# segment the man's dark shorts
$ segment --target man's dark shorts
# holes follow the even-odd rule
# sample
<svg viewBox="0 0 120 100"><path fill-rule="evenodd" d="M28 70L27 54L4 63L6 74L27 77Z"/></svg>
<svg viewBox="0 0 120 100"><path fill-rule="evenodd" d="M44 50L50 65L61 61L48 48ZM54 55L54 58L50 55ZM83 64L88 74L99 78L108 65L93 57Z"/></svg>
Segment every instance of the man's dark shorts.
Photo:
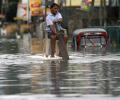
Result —
<svg viewBox="0 0 120 100"><path fill-rule="evenodd" d="M51 36L56 36L51 32L47 32L48 38L51 39Z"/></svg>
<svg viewBox="0 0 120 100"><path fill-rule="evenodd" d="M50 40L51 37L52 32L51 34L51 32L47 32L48 37Z"/></svg>

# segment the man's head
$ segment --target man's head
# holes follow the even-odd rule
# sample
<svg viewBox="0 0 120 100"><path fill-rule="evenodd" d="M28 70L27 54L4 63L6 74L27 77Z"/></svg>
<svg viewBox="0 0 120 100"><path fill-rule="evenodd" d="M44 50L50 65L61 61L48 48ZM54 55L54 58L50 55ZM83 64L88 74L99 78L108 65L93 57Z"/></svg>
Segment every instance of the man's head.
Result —
<svg viewBox="0 0 120 100"><path fill-rule="evenodd" d="M55 3L53 3L50 7L51 13L55 15L58 11L59 9L59 5Z"/></svg>

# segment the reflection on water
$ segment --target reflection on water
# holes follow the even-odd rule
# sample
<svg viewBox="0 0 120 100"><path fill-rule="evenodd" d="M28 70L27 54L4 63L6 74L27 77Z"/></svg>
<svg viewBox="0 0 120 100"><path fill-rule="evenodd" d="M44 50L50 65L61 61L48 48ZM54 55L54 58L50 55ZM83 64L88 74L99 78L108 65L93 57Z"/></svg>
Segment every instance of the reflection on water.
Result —
<svg viewBox="0 0 120 100"><path fill-rule="evenodd" d="M73 95L80 96L84 94L105 94L120 95L120 55L118 54L114 54L110 53L105 55L95 54L83 54L76 52L69 52L70 56L70 60L67 62L60 60L51 60L41 59L42 55L38 54L39 58L30 58L30 56L35 56L31 54L23 54L18 52L18 47L15 42L16 41L3 41L1 42L0 43L2 44L6 43L7 47L2 47L2 45L1 44L0 53L0 95L5 94L3 95L10 94L53 94L57 96ZM5 48L9 47L9 49Z"/></svg>
<svg viewBox="0 0 120 100"><path fill-rule="evenodd" d="M4 39L0 39L0 53L17 53L18 52L18 48L17 41L13 39L8 39L10 40Z"/></svg>
<svg viewBox="0 0 120 100"><path fill-rule="evenodd" d="M64 79L68 78L67 77L64 73L63 75L63 72L67 71L68 67L68 62L60 61L60 63L57 62L57 63L53 61L51 63L51 78L52 86L53 88L51 92L54 94L58 95L56 96L62 96L60 95L64 94L61 88L62 87L64 86Z"/></svg>
<svg viewBox="0 0 120 100"><path fill-rule="evenodd" d="M86 94L108 94L119 95L120 89L119 90L120 83L119 82L120 76L119 75L120 70L119 65L120 67L120 62L118 61L101 61L90 63L72 63L61 61L43 61L43 63L35 64L36 63L31 64L21 65L13 65L15 64L6 65L2 64L0 70L0 80L1 78L0 87L1 87L0 94L13 94L20 93L25 94L23 93L42 94L56 94L57 96L61 96L71 94L77 95Z"/></svg>

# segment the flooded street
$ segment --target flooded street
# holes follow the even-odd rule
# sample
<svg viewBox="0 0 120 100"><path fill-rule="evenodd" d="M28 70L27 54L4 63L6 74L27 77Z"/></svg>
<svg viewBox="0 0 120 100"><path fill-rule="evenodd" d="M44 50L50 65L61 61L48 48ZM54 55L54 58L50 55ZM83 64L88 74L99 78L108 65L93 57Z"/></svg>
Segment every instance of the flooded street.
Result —
<svg viewBox="0 0 120 100"><path fill-rule="evenodd" d="M16 40L8 39L1 39L0 44L0 95L1 95L0 99L3 100L15 100L13 99L20 100L40 100L40 98L42 98L41 100L47 100L45 99L49 98L52 100L57 100L55 99L66 100L78 100L76 99L83 100L95 100L96 96L99 98L96 100L102 100L106 99L113 100L117 100L119 99L120 91L120 56L119 52L114 53L110 52L103 54L98 53L98 54L85 53L75 52L69 51L70 60L67 62L60 60L54 59L52 60L41 57L44 55L40 54L32 54L20 53L18 45ZM94 96L91 98L92 94ZM89 97L84 97L84 96L88 96Z"/></svg>

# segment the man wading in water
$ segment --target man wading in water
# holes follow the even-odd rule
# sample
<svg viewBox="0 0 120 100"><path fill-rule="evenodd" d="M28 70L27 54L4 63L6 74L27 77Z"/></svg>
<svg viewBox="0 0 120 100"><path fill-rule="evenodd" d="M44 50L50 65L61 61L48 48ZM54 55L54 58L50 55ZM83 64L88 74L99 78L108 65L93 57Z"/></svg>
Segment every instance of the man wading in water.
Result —
<svg viewBox="0 0 120 100"><path fill-rule="evenodd" d="M47 15L46 20L47 28L48 38L50 38L51 51L50 55L51 53L51 57L54 57L55 56L56 48L56 40L58 40L59 53L59 57L60 56L66 59L69 59L67 51L64 40L64 34L63 29L60 24L62 21L62 16L59 11L59 5L55 3L54 3L50 6L50 10L51 12Z"/></svg>

